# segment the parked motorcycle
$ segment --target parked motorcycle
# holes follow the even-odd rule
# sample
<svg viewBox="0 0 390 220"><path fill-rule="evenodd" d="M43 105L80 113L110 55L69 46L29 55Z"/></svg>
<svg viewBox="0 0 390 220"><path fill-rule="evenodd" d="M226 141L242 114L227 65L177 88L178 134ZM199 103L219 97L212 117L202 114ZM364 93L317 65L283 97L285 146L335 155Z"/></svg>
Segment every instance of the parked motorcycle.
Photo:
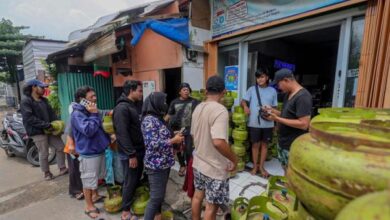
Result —
<svg viewBox="0 0 390 220"><path fill-rule="evenodd" d="M38 149L33 140L27 134L25 129L23 125L22 117L20 113L6 113L5 117L2 123L4 128L1 130L0 147L4 149L5 152L8 157L12 157L17 156L26 158L28 162L34 166L39 166L39 156ZM49 150L49 163L53 162L55 158L56 153L54 148L50 147Z"/></svg>

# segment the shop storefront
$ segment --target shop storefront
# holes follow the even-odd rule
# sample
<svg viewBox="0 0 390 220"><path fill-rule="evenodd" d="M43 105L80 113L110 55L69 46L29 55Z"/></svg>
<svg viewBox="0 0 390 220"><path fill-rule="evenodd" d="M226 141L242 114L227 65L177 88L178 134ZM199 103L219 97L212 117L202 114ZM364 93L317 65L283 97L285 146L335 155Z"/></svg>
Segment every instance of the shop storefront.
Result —
<svg viewBox="0 0 390 220"><path fill-rule="evenodd" d="M260 67L266 67L273 77L274 72L282 68L292 69L300 83L310 91L313 97L314 114L319 107L350 107L359 106L386 107L385 103L390 97L382 97L383 101L370 104L360 98L368 89L363 87L362 78L367 78L368 71L360 71L365 62L362 58L362 48L368 44L367 39L373 37L366 33L368 28L366 18L369 12L371 20L373 15L370 9L380 6L380 2L354 1L280 1L276 3L269 3L270 1L255 3L251 1L231 1L231 5L224 3L222 11L217 7L220 1L215 0L213 8L214 21L213 32L215 38L204 45L208 53L205 69L207 77L217 73L224 77L231 68L236 67L238 70L236 83L238 96L242 97L246 90L255 83L254 73ZM242 20L250 20L253 15L250 10L257 7L266 11L259 10L255 13L270 13L267 17L270 21L275 13L275 20L262 24L254 25L245 27L251 23ZM291 10L295 2L312 10L308 11ZM385 79L388 71L384 66L381 76ZM224 28L230 33L223 34ZM235 9L233 17L231 10ZM283 18L283 13L289 17ZM377 94L372 92L371 97ZM384 86L385 91L389 87ZM240 22L240 25L233 25ZM366 47L365 52L369 52ZM236 28L239 30L230 30Z"/></svg>

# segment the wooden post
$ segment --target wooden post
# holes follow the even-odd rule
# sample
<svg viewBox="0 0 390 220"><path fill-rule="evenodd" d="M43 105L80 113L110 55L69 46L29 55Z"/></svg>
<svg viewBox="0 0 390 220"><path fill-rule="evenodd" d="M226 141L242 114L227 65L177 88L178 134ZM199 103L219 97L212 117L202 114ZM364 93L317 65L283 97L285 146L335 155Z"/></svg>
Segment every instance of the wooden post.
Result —
<svg viewBox="0 0 390 220"><path fill-rule="evenodd" d="M206 83L207 80L210 76L217 75L218 67L218 46L217 42L205 42L204 45L205 50L204 63L204 82Z"/></svg>
<svg viewBox="0 0 390 220"><path fill-rule="evenodd" d="M369 0L365 20L365 28L360 61L358 86L356 98L356 107L390 108L390 39L390 1L386 0Z"/></svg>

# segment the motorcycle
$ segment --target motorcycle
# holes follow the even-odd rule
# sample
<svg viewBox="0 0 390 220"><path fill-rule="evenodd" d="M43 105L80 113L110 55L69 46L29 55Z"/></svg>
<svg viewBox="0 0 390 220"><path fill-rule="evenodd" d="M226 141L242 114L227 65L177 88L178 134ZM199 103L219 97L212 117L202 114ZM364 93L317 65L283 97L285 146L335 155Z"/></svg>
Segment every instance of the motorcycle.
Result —
<svg viewBox="0 0 390 220"><path fill-rule="evenodd" d="M38 149L33 140L33 139L28 136L24 127L21 114L19 112L15 113L6 113L4 120L2 121L3 127L0 134L0 147L4 149L5 152L8 157L13 157L17 156L21 157L26 158L28 162L34 166L39 166L39 156ZM56 156L56 152L54 148L50 147L49 150L49 155L48 159L49 163L53 162Z"/></svg>

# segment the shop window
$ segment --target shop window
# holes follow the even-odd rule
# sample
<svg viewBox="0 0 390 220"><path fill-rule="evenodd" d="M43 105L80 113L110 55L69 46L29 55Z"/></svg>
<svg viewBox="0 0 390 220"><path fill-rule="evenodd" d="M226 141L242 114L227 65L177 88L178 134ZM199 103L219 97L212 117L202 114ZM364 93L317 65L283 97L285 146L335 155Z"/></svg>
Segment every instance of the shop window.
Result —
<svg viewBox="0 0 390 220"><path fill-rule="evenodd" d="M359 62L361 54L361 49L363 37L364 27L364 17L358 17L353 19L352 24L351 41L349 54L349 58L347 74L345 91L344 106L347 107L354 107L357 88L359 69Z"/></svg>
<svg viewBox="0 0 390 220"><path fill-rule="evenodd" d="M238 65L239 61L239 52L238 48L231 48L225 47L227 48L222 48L218 51L220 51L218 55L218 72L220 76L223 76L224 75L225 67L229 66L233 66Z"/></svg>

